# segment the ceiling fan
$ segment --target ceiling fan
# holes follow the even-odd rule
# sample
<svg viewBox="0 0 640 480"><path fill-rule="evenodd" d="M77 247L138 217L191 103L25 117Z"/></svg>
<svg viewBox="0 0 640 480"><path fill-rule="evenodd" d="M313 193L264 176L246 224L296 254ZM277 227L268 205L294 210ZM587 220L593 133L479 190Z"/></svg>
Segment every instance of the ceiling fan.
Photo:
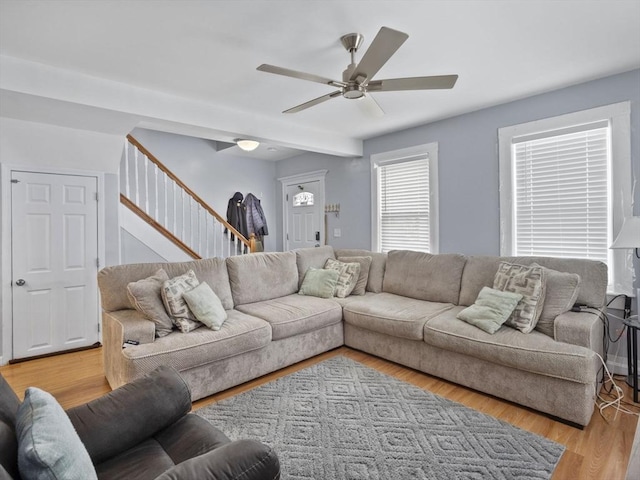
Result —
<svg viewBox="0 0 640 480"><path fill-rule="evenodd" d="M459 75L425 76L378 80L372 80L375 75L407 39L408 34L386 27L382 27L358 64L355 63L355 54L362 43L364 36L358 33L350 33L341 37L342 44L351 56L351 62L342 75L342 82L320 76L266 64L260 65L257 70L333 86L339 89L286 110L282 113L295 113L337 97L341 96L348 99L356 99L363 98L368 99L367 110L376 115L385 114L369 93L374 92L413 90L451 89L455 84Z"/></svg>

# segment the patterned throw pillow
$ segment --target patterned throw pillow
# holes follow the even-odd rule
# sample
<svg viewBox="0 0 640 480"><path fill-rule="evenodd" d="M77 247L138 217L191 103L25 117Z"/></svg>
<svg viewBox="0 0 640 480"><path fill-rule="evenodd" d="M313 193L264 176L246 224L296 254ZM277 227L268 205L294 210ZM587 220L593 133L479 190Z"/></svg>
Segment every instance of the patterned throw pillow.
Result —
<svg viewBox="0 0 640 480"><path fill-rule="evenodd" d="M172 320L167 314L161 295L161 290L163 285L169 278L165 270L159 269L153 276L134 282L127 284L127 294L130 301L138 311L155 323L155 336L160 337L165 336L172 332L173 326Z"/></svg>
<svg viewBox="0 0 640 480"><path fill-rule="evenodd" d="M516 293L523 295L522 299L518 304L516 308L505 324L519 330L524 333L530 333L535 327L543 309L546 290L546 275L541 267L526 266L505 262L501 262L494 278L493 289Z"/></svg>
<svg viewBox="0 0 640 480"><path fill-rule="evenodd" d="M164 282L161 292L163 301L166 309L173 321L180 331L187 333L197 328L202 325L191 311L183 297L184 293L191 290L200 284L193 270L189 270L187 273L173 278Z"/></svg>
<svg viewBox="0 0 640 480"><path fill-rule="evenodd" d="M344 257L338 257L337 260L346 263L360 263L360 273L355 286L351 294L354 295L365 295L368 281L370 268L372 263L373 257L369 256L348 256Z"/></svg>
<svg viewBox="0 0 640 480"><path fill-rule="evenodd" d="M334 296L341 298L349 296L354 289L358 280L360 272L360 263L344 263L330 258L326 260L324 268L338 271L339 274L337 283L334 292Z"/></svg>

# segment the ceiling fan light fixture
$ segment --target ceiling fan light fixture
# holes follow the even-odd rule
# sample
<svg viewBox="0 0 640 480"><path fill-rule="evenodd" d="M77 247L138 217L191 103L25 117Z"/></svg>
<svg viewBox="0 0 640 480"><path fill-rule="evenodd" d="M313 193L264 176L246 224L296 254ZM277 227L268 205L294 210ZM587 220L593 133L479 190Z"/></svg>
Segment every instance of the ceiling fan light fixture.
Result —
<svg viewBox="0 0 640 480"><path fill-rule="evenodd" d="M248 152L255 150L260 144L258 141L249 139L236 139L235 142L238 146L241 149Z"/></svg>

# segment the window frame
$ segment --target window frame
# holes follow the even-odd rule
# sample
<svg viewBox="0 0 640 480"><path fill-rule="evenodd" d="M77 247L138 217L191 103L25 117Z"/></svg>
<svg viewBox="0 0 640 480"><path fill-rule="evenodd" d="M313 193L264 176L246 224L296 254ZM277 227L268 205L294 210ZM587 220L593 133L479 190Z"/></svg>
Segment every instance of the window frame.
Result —
<svg viewBox="0 0 640 480"><path fill-rule="evenodd" d="M610 244L619 231L626 217L632 216L630 124L630 102L627 101L511 126L498 129L499 156L500 212L500 255L511 256L515 254L515 210L512 203L514 184L513 152L515 140L528 136L550 136L560 135L569 128L607 121L610 129L610 148L609 235ZM609 279L607 289L608 293L633 295L633 261L628 250L611 250L609 257Z"/></svg>
<svg viewBox="0 0 640 480"><path fill-rule="evenodd" d="M379 166L410 161L426 155L429 163L429 253L434 254L439 253L439 205L438 182L438 142L433 142L427 144L419 145L386 152L372 154L370 158L371 164L371 239L372 251L381 252L380 231L380 173Z"/></svg>

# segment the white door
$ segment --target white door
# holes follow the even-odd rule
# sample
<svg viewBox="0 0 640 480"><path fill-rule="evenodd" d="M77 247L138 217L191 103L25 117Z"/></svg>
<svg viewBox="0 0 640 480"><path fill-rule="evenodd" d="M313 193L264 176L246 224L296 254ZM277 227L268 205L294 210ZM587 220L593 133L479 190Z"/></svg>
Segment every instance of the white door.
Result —
<svg viewBox="0 0 640 480"><path fill-rule="evenodd" d="M12 193L11 217L13 328L13 359L40 355L92 345L99 340L99 324L97 282L98 239L97 234L97 177L90 177L13 171L11 177Z"/></svg>
<svg viewBox="0 0 640 480"><path fill-rule="evenodd" d="M320 201L319 189L320 181L313 181L299 184L286 185L286 202L287 222L285 250L307 247L320 247L324 242L323 220L324 208Z"/></svg>

